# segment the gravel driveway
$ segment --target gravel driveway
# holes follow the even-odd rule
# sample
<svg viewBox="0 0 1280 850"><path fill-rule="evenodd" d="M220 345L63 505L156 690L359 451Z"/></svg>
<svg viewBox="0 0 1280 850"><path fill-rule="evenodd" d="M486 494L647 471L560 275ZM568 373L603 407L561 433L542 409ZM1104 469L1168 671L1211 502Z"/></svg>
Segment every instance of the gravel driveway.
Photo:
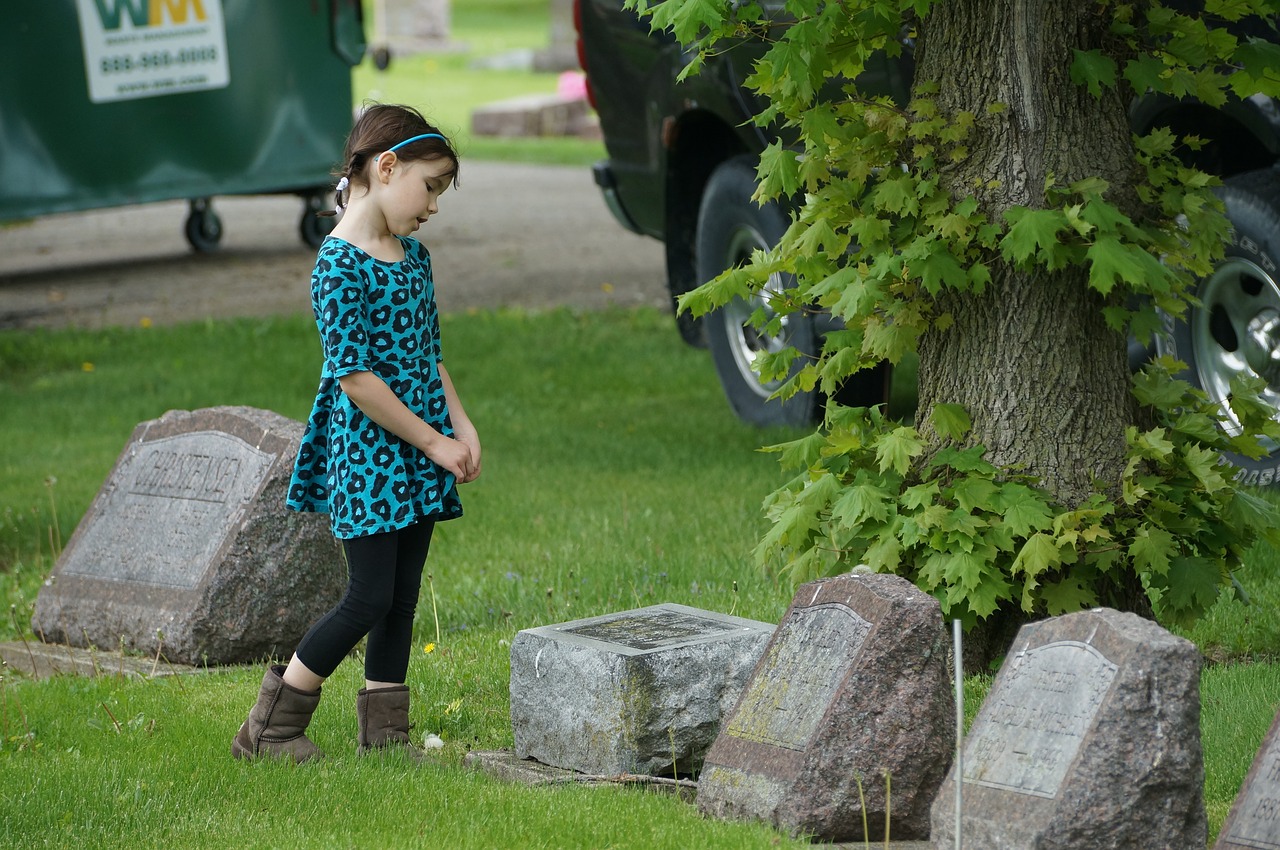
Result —
<svg viewBox="0 0 1280 850"><path fill-rule="evenodd" d="M158 324L234 316L309 313L309 277L315 253L297 235L302 202L293 196L217 197L213 204L223 222L224 235L218 252L203 255L193 252L182 235L187 203L179 201L50 216L0 227L0 329L31 327L76 327L133 326L145 320ZM662 244L624 231L609 214L587 168L463 161L461 187L442 197L439 214L416 234L432 250L439 306L443 312L510 306L538 308L569 305L592 310L610 305L667 305Z"/></svg>

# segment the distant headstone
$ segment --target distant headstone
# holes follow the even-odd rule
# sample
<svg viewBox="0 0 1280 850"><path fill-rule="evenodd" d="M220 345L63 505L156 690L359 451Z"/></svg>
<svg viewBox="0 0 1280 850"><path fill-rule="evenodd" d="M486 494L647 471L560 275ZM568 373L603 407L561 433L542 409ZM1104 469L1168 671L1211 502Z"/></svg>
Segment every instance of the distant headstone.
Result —
<svg viewBox="0 0 1280 850"><path fill-rule="evenodd" d="M1280 850L1280 712L1275 719L1266 736L1237 796L1231 811L1219 834L1214 850Z"/></svg>
<svg viewBox="0 0 1280 850"><path fill-rule="evenodd" d="M1207 836L1199 723L1200 656L1193 644L1134 614L1098 608L1027 625L1021 629L967 737L963 753L962 831L964 847L1015 847L1030 850L1072 850L1083 847L1204 848ZM955 846L954 765L933 808L933 842L938 849Z"/></svg>
<svg viewBox="0 0 1280 850"><path fill-rule="evenodd" d="M802 585L706 759L698 784L698 809L715 817L764 820L783 830L835 842L883 839L887 817L895 839L928 837L930 805L954 752L954 704L947 642L938 601L899 576L847 575ZM864 836L864 813L870 834Z"/></svg>
<svg viewBox="0 0 1280 850"><path fill-rule="evenodd" d="M391 47L399 55L411 55L441 48L449 44L451 33L451 0L384 0L378 7L378 13L375 17L375 29L384 30ZM385 21L378 21L378 15L385 15Z"/></svg>
<svg viewBox="0 0 1280 850"><path fill-rule="evenodd" d="M574 0L550 0L550 22L549 45L535 55L534 70L542 72L553 72L579 68L576 44L577 34L574 22Z"/></svg>
<svg viewBox="0 0 1280 850"><path fill-rule="evenodd" d="M770 624L668 603L518 632L511 646L510 707L516 755L556 767L594 775L691 773L699 767L729 708L734 705L773 628Z"/></svg>
<svg viewBox="0 0 1280 850"><path fill-rule="evenodd" d="M342 557L324 516L286 511L285 497L303 426L274 412L245 407L219 407L193 411L173 411L138 425L38 595L31 628L47 642L164 654L170 662L195 665L252 662L290 652L310 624L340 599L346 581Z"/></svg>

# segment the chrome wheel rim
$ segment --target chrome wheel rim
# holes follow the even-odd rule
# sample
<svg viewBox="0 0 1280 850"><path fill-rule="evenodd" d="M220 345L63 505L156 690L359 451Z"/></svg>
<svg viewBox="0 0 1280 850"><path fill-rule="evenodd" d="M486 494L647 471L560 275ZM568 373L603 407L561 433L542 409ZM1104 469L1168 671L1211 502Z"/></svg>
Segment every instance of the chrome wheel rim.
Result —
<svg viewBox="0 0 1280 850"><path fill-rule="evenodd" d="M1275 277L1251 261L1239 258L1229 258L1199 287L1200 307L1192 311L1190 324L1192 353L1201 388L1220 406L1226 419L1224 425L1232 436L1241 432L1240 422L1228 405L1231 378L1241 374L1258 376L1267 383L1260 397L1272 407L1280 407L1280 288ZM1275 445L1267 440L1269 450Z"/></svg>
<svg viewBox="0 0 1280 850"><path fill-rule="evenodd" d="M769 323L778 316L773 307L774 300L783 294L785 287L783 274L772 274L762 287L747 298L735 298L720 310L720 316L734 361L747 386L761 398L768 399L785 381L762 381L757 366L758 359L764 355L776 353L791 345L793 316L781 316L778 334L766 334L752 325L751 318L760 309ZM724 268L734 268L749 259L755 249L767 250L769 245L758 231L748 226L735 231L727 247Z"/></svg>

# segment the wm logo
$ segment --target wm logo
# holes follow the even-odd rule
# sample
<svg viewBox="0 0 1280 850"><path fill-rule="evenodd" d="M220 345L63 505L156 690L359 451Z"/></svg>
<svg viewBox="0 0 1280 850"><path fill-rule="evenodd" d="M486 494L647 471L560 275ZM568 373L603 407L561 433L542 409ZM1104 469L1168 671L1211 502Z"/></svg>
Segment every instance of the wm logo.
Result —
<svg viewBox="0 0 1280 850"><path fill-rule="evenodd" d="M179 25L191 22L203 22L207 20L203 0L93 0L104 31L119 30L125 15L134 29L167 25Z"/></svg>

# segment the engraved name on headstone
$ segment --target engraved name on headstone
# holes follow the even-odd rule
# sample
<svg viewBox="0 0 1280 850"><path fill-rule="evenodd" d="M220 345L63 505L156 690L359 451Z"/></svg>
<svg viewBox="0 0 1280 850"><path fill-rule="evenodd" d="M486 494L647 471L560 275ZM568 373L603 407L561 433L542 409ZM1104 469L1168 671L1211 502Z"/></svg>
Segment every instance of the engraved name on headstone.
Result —
<svg viewBox="0 0 1280 850"><path fill-rule="evenodd" d="M964 781L1047 798L1055 797L1114 679L1117 667L1092 646L1078 641L1063 641L1027 650L1006 662L1012 668L999 695L994 695L989 709L969 732L973 756L964 760Z"/></svg>
<svg viewBox="0 0 1280 850"><path fill-rule="evenodd" d="M766 821L785 831L837 842L882 837L888 820L895 838L922 838L928 835L929 806L952 758L954 706L947 663L947 648L938 601L896 575L844 575L801 586L707 758L699 778L698 807L710 816ZM886 789L885 774L891 776L891 791Z"/></svg>
<svg viewBox="0 0 1280 850"><path fill-rule="evenodd" d="M1214 850L1280 850L1280 712L1278 712L1241 787L1231 811L1220 832Z"/></svg>
<svg viewBox="0 0 1280 850"><path fill-rule="evenodd" d="M50 580L38 596L31 628L44 639L78 646L121 647L152 654L161 650L170 661L192 664L243 663L290 652L309 624L338 600L346 581L340 555L324 516L292 514L283 505L303 425L269 411L243 407L220 407L190 412L177 410L138 425L55 566Z"/></svg>
<svg viewBox="0 0 1280 850"><path fill-rule="evenodd" d="M584 625L553 627L564 633L589 638L638 650L648 650L721 635L741 628L725 621L688 613L679 609L647 609L599 618Z"/></svg>
<svg viewBox="0 0 1280 850"><path fill-rule="evenodd" d="M736 701L773 628L770 624L669 603L519 632L511 647L510 711L517 756L584 773L610 775L629 773L670 775L674 768L686 773L696 770L730 706Z"/></svg>
<svg viewBox="0 0 1280 850"><path fill-rule="evenodd" d="M60 567L63 574L184 588L196 587L234 526L232 520L253 499L266 472L278 456L255 448L237 437L213 431L198 431L139 444L122 458L114 474L115 485L104 492L100 509L90 517L81 538Z"/></svg>
<svg viewBox="0 0 1280 850"><path fill-rule="evenodd" d="M856 659L872 624L844 605L824 604L793 611L787 627L768 648L751 683L722 734L742 740L801 752L817 731L832 698L844 679L844 673Z"/></svg>
<svg viewBox="0 0 1280 850"><path fill-rule="evenodd" d="M964 743L962 828L965 847L1034 847L1038 850L1070 850L1081 847L1204 847L1207 830L1203 801L1203 766L1199 734L1199 653L1193 644L1136 615L1107 609L1097 609L1025 625L1017 636ZM933 804L931 840L938 850L955 846L955 770L954 765Z"/></svg>

